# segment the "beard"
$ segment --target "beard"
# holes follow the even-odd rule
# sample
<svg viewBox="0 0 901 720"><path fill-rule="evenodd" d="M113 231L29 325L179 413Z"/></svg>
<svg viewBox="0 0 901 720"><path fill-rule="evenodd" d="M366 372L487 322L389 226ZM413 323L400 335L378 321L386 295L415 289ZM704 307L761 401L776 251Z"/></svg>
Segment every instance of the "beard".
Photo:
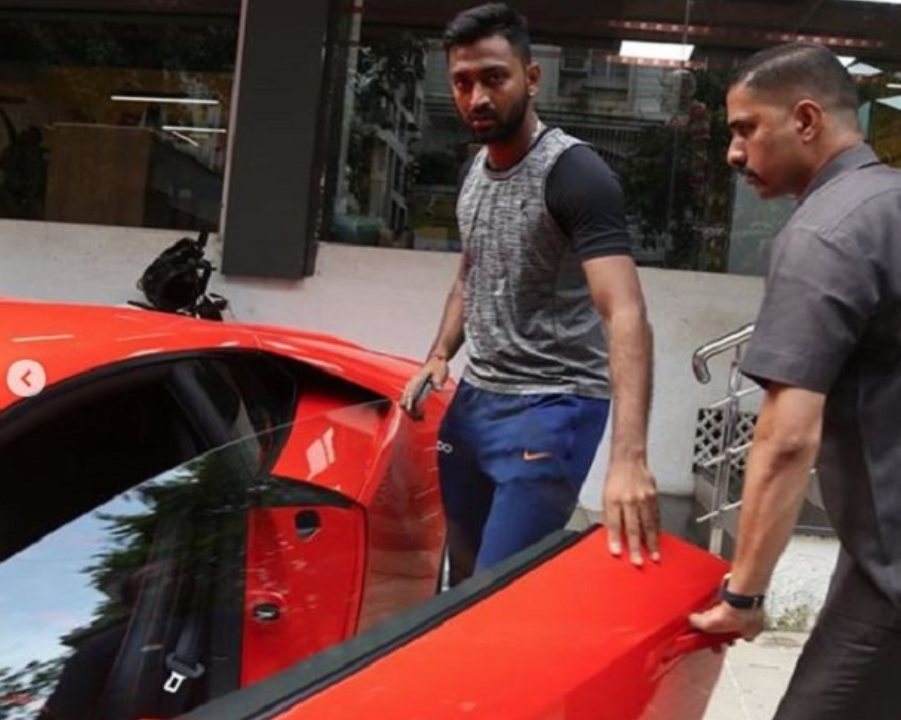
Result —
<svg viewBox="0 0 901 720"><path fill-rule="evenodd" d="M525 120L529 105L529 95L524 92L517 102L511 109L505 118L492 110L472 114L464 119L475 141L482 144L489 144L507 141L515 136L521 128ZM477 119L487 119L495 122L494 126L484 131L478 131L472 127L471 122Z"/></svg>

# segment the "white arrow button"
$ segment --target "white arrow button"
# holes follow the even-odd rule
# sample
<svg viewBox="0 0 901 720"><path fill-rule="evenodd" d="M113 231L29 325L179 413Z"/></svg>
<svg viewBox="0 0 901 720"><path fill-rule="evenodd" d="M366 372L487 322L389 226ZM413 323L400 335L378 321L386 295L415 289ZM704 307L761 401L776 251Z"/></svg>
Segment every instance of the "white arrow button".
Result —
<svg viewBox="0 0 901 720"><path fill-rule="evenodd" d="M46 384L46 374L44 368L39 362L27 359L15 361L9 368L7 374L7 386L12 393L19 397L33 397L42 391Z"/></svg>

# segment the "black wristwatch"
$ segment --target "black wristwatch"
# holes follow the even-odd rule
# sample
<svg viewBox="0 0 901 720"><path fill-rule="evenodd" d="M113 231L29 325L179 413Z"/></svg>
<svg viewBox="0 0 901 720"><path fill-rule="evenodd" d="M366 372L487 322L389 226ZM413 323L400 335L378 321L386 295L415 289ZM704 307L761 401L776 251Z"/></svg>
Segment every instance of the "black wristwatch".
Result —
<svg viewBox="0 0 901 720"><path fill-rule="evenodd" d="M727 573L723 578L722 585L720 591L720 599L736 609L743 610L757 609L763 606L765 598L765 594L751 595L745 595L731 592L728 588L728 582L731 574Z"/></svg>

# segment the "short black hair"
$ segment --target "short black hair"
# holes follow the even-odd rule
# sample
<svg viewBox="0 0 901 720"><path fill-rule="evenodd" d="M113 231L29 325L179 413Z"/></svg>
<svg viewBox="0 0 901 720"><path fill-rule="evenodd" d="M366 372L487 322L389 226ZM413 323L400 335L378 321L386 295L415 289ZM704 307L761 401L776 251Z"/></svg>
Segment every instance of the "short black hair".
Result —
<svg viewBox="0 0 901 720"><path fill-rule="evenodd" d="M516 54L526 63L531 62L530 42L527 21L523 15L504 3L487 3L469 9L460 13L449 22L444 31L443 44L446 52L459 45L470 45L480 40L496 35L504 37L510 44Z"/></svg>
<svg viewBox="0 0 901 720"><path fill-rule="evenodd" d="M744 85L752 90L793 95L808 95L829 110L844 111L856 115L859 103L857 87L851 75L833 52L819 44L798 42L775 46L758 52L742 61L734 71L728 86L729 90L738 85Z"/></svg>

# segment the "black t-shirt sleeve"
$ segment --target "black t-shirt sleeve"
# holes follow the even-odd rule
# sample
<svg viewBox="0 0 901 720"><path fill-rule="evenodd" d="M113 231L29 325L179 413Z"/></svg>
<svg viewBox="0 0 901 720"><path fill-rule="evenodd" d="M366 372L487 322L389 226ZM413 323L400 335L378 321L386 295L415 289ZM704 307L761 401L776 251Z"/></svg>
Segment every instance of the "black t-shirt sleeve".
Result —
<svg viewBox="0 0 901 720"><path fill-rule="evenodd" d="M572 240L575 253L581 261L611 255L631 255L632 245L626 229L623 194L618 178L602 158L588 145L576 145L561 154L548 176L545 189L545 198L549 211L559 226Z"/></svg>

